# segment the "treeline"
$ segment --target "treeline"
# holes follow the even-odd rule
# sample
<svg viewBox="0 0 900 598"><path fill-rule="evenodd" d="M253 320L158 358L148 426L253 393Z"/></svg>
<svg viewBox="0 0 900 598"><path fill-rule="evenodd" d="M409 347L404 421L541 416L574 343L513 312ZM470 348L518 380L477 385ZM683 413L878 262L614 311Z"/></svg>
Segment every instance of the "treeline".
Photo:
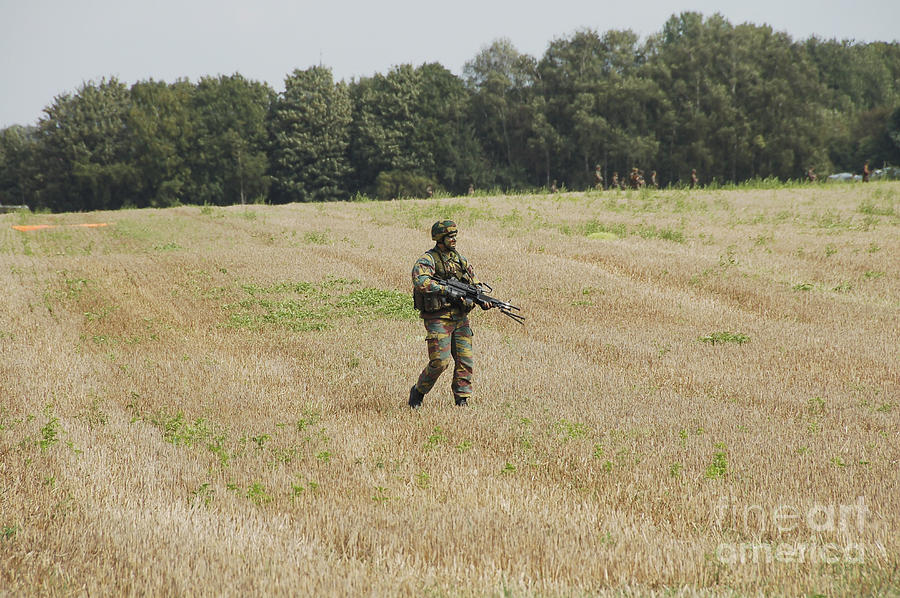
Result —
<svg viewBox="0 0 900 598"><path fill-rule="evenodd" d="M427 189L464 194L469 187L513 190L549 187L553 181L572 190L591 187L598 163L607 182L614 170L623 175L633 167L657 171L661 184L680 184L696 168L702 182L736 182L757 177L800 178L810 166L820 174L841 170L859 171L863 162L900 164L900 43L860 43L812 38L800 42L767 26L733 25L722 17L687 13L671 17L661 32L642 41L632 31L581 31L553 41L540 59L518 52L508 40L497 40L466 64L460 78L439 64L399 65L388 72L348 82L335 82L329 68L315 67L288 74L283 94L239 74L170 83L144 80L128 87L116 79L87 83L75 93L58 96L35 126L0 130L0 202L61 211L170 206L180 203L216 204L340 200L360 194L383 198L425 195Z"/></svg>

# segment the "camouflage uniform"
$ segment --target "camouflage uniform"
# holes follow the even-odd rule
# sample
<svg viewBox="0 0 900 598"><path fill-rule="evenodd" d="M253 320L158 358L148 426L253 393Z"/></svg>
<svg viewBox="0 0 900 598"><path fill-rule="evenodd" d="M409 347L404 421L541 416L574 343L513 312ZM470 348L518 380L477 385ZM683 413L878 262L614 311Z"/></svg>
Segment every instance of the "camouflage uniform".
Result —
<svg viewBox="0 0 900 598"><path fill-rule="evenodd" d="M445 286L442 281L453 277L470 284L480 284L473 269L464 256L455 251L437 244L418 259L412 270L415 303L424 322L429 361L422 371L411 393L410 405L417 406L413 398L413 392L425 395L430 391L441 374L454 362L452 389L455 401L459 405L465 405L472 392L472 382L474 362L471 330L468 315L474 305L465 306L444 296ZM456 225L451 221L444 221L434 226L443 225L450 235L456 233ZM435 241L440 241L444 235L440 235Z"/></svg>

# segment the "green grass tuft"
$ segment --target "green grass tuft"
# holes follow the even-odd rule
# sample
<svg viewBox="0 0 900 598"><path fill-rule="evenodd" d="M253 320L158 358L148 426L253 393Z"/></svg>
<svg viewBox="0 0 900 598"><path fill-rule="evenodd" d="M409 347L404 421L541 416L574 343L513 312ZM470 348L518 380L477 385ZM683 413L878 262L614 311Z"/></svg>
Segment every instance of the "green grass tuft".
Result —
<svg viewBox="0 0 900 598"><path fill-rule="evenodd" d="M742 333L734 333L726 331L716 332L703 336L698 339L701 342L714 345L725 343L734 343L739 345L744 344L750 341L750 338L746 335Z"/></svg>

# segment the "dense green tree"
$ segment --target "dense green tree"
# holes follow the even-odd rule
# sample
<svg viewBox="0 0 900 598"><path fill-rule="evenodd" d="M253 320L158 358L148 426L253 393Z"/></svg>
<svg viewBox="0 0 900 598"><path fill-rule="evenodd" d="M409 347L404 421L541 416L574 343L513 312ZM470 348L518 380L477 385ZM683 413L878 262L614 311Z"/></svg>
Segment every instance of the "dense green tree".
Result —
<svg viewBox="0 0 900 598"><path fill-rule="evenodd" d="M348 192L347 179L350 169L347 154L351 116L351 104L347 85L333 82L331 70L323 67L313 67L303 71L295 70L285 81L285 90L274 103L269 122L271 140L270 171L273 178L272 200L279 203L295 201L325 201L345 198Z"/></svg>
<svg viewBox="0 0 900 598"><path fill-rule="evenodd" d="M544 100L543 118L557 135L556 160L551 160L545 178L561 178L571 185L577 184L572 174L585 169L584 163L595 161L608 152L611 145L615 117L610 114L609 97L614 84L605 70L607 64L602 42L593 30L577 31L571 38L560 38L553 40L538 66L540 92Z"/></svg>
<svg viewBox="0 0 900 598"><path fill-rule="evenodd" d="M827 111L823 114L825 138L824 143L830 163L838 170L858 171L866 157L876 159L875 154L887 160L896 160L890 155L872 146L872 139L880 134L880 121L890 109L900 104L900 44L892 43L857 44L849 40L824 40L814 37L805 41L803 45L823 88L822 101Z"/></svg>
<svg viewBox="0 0 900 598"><path fill-rule="evenodd" d="M739 109L746 117L753 138L750 176L774 176L782 179L800 178L810 164L824 165L823 136L823 122L824 107L821 101L823 89L815 75L815 70L802 46L794 44L787 34L773 32L769 27L756 27L748 30L750 52L745 62L754 66L755 72L750 84L737 87L742 93L737 96Z"/></svg>
<svg viewBox="0 0 900 598"><path fill-rule="evenodd" d="M422 116L417 109L421 89L419 73L409 64L395 67L386 75L377 74L370 78L364 78L352 85L353 115L351 129L350 155L356 174L354 182L358 189L371 190L378 175L383 172L392 171L416 172L423 175L434 169L434 158L422 133Z"/></svg>
<svg viewBox="0 0 900 598"><path fill-rule="evenodd" d="M592 185L595 166L599 162L606 170L606 177L612 169L622 172L633 166L646 166L654 160L659 145L650 126L650 118L658 112L659 93L655 82L641 73L645 60L636 35L630 31L610 31L602 36L591 30L581 30L569 38L560 38L553 41L539 64L540 86L547 103L547 118L562 139L557 172L568 185L580 188Z"/></svg>
<svg viewBox="0 0 900 598"><path fill-rule="evenodd" d="M37 183L36 158L37 143L35 127L24 127L15 125L0 131L0 204L11 205L27 205L33 200L35 188Z"/></svg>
<svg viewBox="0 0 900 598"><path fill-rule="evenodd" d="M886 124L886 134L892 145L892 151L899 156L894 161L895 164L900 164L900 106L898 106L892 113Z"/></svg>
<svg viewBox="0 0 900 598"><path fill-rule="evenodd" d="M190 183L191 174L188 158L191 147L191 103L194 87L187 81L179 81L171 85L151 80L134 84L130 89L131 104L126 117L126 125L128 129L129 159L135 171L135 178L130 201L137 207L166 207L190 200L186 193Z"/></svg>
<svg viewBox="0 0 900 598"><path fill-rule="evenodd" d="M190 181L185 191L192 203L226 205L254 201L267 196L270 180L267 174L270 150L267 123L269 111L275 99L275 92L266 84L246 79L238 73L230 76L204 77L198 83L191 97L191 147L187 161L190 171Z"/></svg>
<svg viewBox="0 0 900 598"><path fill-rule="evenodd" d="M815 68L819 81L823 84L824 92L822 100L828 108L845 113L853 113L858 106L863 107L865 93L863 75L865 68L862 55L849 40L823 40L817 37L811 37L802 44Z"/></svg>
<svg viewBox="0 0 900 598"><path fill-rule="evenodd" d="M457 193L465 191L469 184L486 184L490 177L475 128L469 119L470 95L460 79L438 64L425 64L415 68L410 65L400 65L384 76L378 75L355 82L351 87L354 108L350 152L356 173L355 184L357 188L382 194L401 180L429 181ZM422 185L407 185L403 188L417 189Z"/></svg>
<svg viewBox="0 0 900 598"><path fill-rule="evenodd" d="M485 163L482 149L478 141L475 129L469 118L470 95L463 82L440 64L424 64L416 69L418 91L413 109L415 113L417 147L422 148L421 157L426 161L418 167L427 177L435 179L439 185L456 193L463 193L470 184L486 184L490 175Z"/></svg>
<svg viewBox="0 0 900 598"><path fill-rule="evenodd" d="M38 124L38 167L41 173L35 204L58 211L115 209L132 202L137 171L129 161L129 131L126 125L130 103L129 89L114 78L98 83L85 83L75 95L64 94L57 97L52 105L46 108Z"/></svg>
<svg viewBox="0 0 900 598"><path fill-rule="evenodd" d="M706 20L697 13L684 13L667 21L661 34L654 39L654 72L675 113L666 128L657 127L664 148L669 149L662 158L665 170L684 179L691 168L697 168L707 179L738 180L757 176L798 177L810 163L821 163L824 155L822 148L823 108L821 102L822 89L804 50L785 34L772 32L771 28L743 25L735 28L718 14Z"/></svg>
<svg viewBox="0 0 900 598"><path fill-rule="evenodd" d="M859 114L851 130L851 162L847 170L860 171L864 162L869 160L873 169L887 164L894 165L900 164L900 108L880 107Z"/></svg>
<svg viewBox="0 0 900 598"><path fill-rule="evenodd" d="M564 142L563 138L550 122L547 117L547 103L544 95L533 95L527 108L530 126L526 144L529 154L527 164L529 170L537 175L536 180L537 185L549 188L554 177L554 164Z"/></svg>
<svg viewBox="0 0 900 598"><path fill-rule="evenodd" d="M730 24L718 15L705 21L699 13L683 13L668 20L660 34L651 40L653 60L650 70L668 100L671 115L655 126L664 151L660 156L660 170L664 179L685 181L693 167L705 178L725 178L729 170L723 159L737 151L746 155L746 140L737 136L748 135L734 104L738 92L736 85L740 78L738 67L741 61L731 37L733 30Z"/></svg>
<svg viewBox="0 0 900 598"><path fill-rule="evenodd" d="M538 140L528 143L534 122L535 108L542 106L534 102L536 75L536 62L533 57L519 52L508 39L498 39L465 64L463 72L467 87L472 93L470 108L474 125L487 159L493 170L493 176L483 184L496 184L508 187L516 187L526 184L540 184L540 176L528 165L535 162L532 155L536 150L542 159L552 142L546 120L540 121L546 144Z"/></svg>

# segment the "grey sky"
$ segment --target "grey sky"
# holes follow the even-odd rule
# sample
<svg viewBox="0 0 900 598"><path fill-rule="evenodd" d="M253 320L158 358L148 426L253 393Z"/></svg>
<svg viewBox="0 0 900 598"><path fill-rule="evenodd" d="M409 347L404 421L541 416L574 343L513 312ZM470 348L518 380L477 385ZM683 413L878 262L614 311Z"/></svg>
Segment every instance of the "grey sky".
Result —
<svg viewBox="0 0 900 598"><path fill-rule="evenodd" d="M463 64L496 38L508 37L519 50L539 58L553 38L567 36L578 29L631 29L643 37L659 31L670 15L690 10L709 16L718 11L735 25L745 22L767 24L800 40L812 36L863 41L895 41L900 39L900 0L875 0L857 4L854 0L817 1L763 0L634 0L627 2L576 0L457 0L438 3L425 0L383 0L363 3L338 0L155 0L0 0L0 128L15 124L34 124L57 94L75 91L83 82L113 76L128 84L152 78L166 81L239 72L247 78L265 81L281 91L286 73L321 63L332 68L338 80L387 72L394 64L438 62L459 75Z"/></svg>

